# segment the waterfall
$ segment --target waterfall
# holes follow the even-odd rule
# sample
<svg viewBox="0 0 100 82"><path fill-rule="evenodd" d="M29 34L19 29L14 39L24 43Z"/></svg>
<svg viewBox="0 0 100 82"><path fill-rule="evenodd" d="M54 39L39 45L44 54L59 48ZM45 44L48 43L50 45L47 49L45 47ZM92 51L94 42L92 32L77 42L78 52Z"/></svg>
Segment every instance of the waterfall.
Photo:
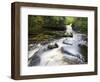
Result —
<svg viewBox="0 0 100 82"><path fill-rule="evenodd" d="M84 58L82 54L81 52L80 54L80 49L79 44L82 43L83 40L82 39L83 34L77 33L74 32L72 28L72 24L68 25L66 25L66 30L65 34L73 34L73 37L63 37L60 39L55 40L50 42L50 43L45 44L47 45L42 45L38 44L40 45L35 45L35 49L31 50L33 51L28 51L31 53L27 54L32 57L27 59L30 59L28 60L29 66L48 66L63 65L78 64L83 64L87 62L84 62ZM58 47L57 48L49 49L48 50L48 45L52 45L56 43L57 45L58 43Z"/></svg>
<svg viewBox="0 0 100 82"><path fill-rule="evenodd" d="M73 33L72 26L72 24L68 24L70 25L66 25L66 29L65 34L68 34L69 35Z"/></svg>

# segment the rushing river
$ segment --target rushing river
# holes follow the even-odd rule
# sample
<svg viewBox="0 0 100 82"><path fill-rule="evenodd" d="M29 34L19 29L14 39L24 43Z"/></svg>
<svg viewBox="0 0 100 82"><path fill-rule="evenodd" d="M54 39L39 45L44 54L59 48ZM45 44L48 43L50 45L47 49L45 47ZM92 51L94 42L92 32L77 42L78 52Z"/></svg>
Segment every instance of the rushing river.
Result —
<svg viewBox="0 0 100 82"><path fill-rule="evenodd" d="M31 49L28 52L28 65L31 66L48 66L63 65L78 64L83 64L88 63L84 60L86 60L84 57L84 53L81 52L82 50L79 45L82 44L80 45L85 45L87 48L87 41L85 41L83 40L86 35L84 34L77 33L73 32L73 37L64 37L59 39L55 39L55 40L43 45L39 43L40 44L29 44L31 45ZM54 45L55 43L59 46L57 48L49 49L48 50L48 45Z"/></svg>

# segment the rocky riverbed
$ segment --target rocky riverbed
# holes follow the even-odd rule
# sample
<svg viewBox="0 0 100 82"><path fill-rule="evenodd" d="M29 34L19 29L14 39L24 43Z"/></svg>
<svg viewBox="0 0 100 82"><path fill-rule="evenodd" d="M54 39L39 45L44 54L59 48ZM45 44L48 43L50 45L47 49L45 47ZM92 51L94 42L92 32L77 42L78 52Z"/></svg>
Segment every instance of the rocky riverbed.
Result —
<svg viewBox="0 0 100 82"><path fill-rule="evenodd" d="M30 44L29 47L30 48L28 52L28 65L31 66L47 66L64 65L79 64L86 64L87 62L87 49L88 45L87 42L87 38L85 34L75 33L73 33L73 37L63 37L59 39L56 39L52 41L48 42L45 44L38 43L36 44Z"/></svg>

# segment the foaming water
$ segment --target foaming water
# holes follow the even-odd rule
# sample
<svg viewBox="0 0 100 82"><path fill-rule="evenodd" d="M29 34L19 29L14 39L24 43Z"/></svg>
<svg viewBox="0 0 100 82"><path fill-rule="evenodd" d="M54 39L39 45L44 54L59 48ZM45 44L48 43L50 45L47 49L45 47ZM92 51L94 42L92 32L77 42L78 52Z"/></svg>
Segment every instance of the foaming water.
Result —
<svg viewBox="0 0 100 82"><path fill-rule="evenodd" d="M29 58L28 62L29 60L28 65L31 66L48 66L63 65L78 64L83 64L87 62L84 62L84 58L82 53L80 53L80 49L79 44L82 43L83 39L82 41L82 37L84 34L77 33L73 32L73 37L66 37L66 38L64 37L60 39L56 39L56 40L50 42L50 43L43 45L39 44L34 46L36 47L34 48L33 49L29 51L28 56L29 54L28 60ZM54 43L58 44L58 47L53 49L48 49L48 45L52 44L56 44Z"/></svg>

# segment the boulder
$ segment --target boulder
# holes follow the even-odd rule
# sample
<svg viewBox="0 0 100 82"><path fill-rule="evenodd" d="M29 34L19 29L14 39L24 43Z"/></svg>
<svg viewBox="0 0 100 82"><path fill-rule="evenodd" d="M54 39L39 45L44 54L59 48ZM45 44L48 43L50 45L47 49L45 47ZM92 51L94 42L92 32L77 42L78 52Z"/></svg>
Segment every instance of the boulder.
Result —
<svg viewBox="0 0 100 82"><path fill-rule="evenodd" d="M57 48L59 47L57 43L53 44L49 44L48 46L48 49L52 49Z"/></svg>
<svg viewBox="0 0 100 82"><path fill-rule="evenodd" d="M31 66L35 66L39 64L40 62L40 57L37 55L35 55L29 59L29 64L27 65Z"/></svg>
<svg viewBox="0 0 100 82"><path fill-rule="evenodd" d="M78 51L77 51L71 47L70 48L66 47L61 47L61 50L62 52L67 54L68 55L73 56L79 58L81 58L81 56Z"/></svg>
<svg viewBox="0 0 100 82"><path fill-rule="evenodd" d="M73 33L70 33L66 32L64 36L65 37L73 37Z"/></svg>
<svg viewBox="0 0 100 82"><path fill-rule="evenodd" d="M64 39L63 44L72 45L72 42L67 40L65 40Z"/></svg>
<svg viewBox="0 0 100 82"><path fill-rule="evenodd" d="M83 41L79 42L78 46L81 47L87 47L88 45L87 46L87 41Z"/></svg>

